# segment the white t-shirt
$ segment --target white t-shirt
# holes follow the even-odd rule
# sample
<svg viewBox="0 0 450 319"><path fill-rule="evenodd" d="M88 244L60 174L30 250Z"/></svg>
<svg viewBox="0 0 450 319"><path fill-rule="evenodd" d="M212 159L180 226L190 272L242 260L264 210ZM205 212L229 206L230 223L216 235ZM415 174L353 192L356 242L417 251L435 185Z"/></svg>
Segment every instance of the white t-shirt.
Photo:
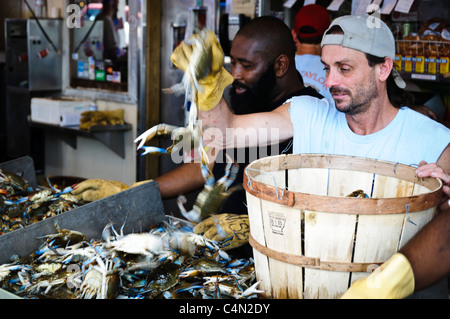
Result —
<svg viewBox="0 0 450 319"><path fill-rule="evenodd" d="M305 86L313 87L315 89L323 96L331 100L332 102L332 97L329 90L326 86L326 75L323 64L319 55L303 54L305 55L295 55L295 62L297 70L301 73Z"/></svg>
<svg viewBox="0 0 450 319"><path fill-rule="evenodd" d="M357 135L349 127L344 114L337 110L335 106L325 99L318 99L306 96L290 98L290 115L294 129L293 142L293 153L326 154L364 157L409 165L417 165L423 160L429 163L436 163L441 154L450 142L450 130L441 124L407 107L400 108L394 119L383 129L375 133L367 135Z"/></svg>

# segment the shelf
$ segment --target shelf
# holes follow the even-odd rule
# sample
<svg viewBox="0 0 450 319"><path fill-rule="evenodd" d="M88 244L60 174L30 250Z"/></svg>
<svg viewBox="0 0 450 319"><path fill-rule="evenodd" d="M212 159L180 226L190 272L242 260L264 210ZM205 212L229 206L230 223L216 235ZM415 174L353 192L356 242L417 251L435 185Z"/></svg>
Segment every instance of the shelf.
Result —
<svg viewBox="0 0 450 319"><path fill-rule="evenodd" d="M76 150L77 146L77 136L90 138L94 138L98 140L109 148L122 158L125 158L124 139L124 132L131 130L132 126L130 124L105 126L106 125L94 126L89 130L82 130L77 126L70 126L62 127L62 126L30 121L29 123L31 127L42 129L50 132L57 133L60 138L66 143Z"/></svg>
<svg viewBox="0 0 450 319"><path fill-rule="evenodd" d="M399 72L401 76L404 80L414 80L429 81L441 83L450 83L450 78L446 78L441 74L433 74L421 73L407 72L401 71L403 72Z"/></svg>

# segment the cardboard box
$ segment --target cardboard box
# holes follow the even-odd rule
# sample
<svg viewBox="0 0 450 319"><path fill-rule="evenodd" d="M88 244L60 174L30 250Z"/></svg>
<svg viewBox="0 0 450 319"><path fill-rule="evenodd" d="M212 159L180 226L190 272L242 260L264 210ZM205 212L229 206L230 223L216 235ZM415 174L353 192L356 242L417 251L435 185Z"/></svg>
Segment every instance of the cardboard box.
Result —
<svg viewBox="0 0 450 319"><path fill-rule="evenodd" d="M441 74L445 74L449 72L449 57L440 57L437 59L437 63L439 66L439 73Z"/></svg>
<svg viewBox="0 0 450 319"><path fill-rule="evenodd" d="M94 102L89 100L84 100L64 98L33 98L31 102L31 121L36 122L55 125L69 126L70 125L79 125L80 114L85 111L97 109ZM61 116L68 117L68 114L73 115L70 121L63 121Z"/></svg>

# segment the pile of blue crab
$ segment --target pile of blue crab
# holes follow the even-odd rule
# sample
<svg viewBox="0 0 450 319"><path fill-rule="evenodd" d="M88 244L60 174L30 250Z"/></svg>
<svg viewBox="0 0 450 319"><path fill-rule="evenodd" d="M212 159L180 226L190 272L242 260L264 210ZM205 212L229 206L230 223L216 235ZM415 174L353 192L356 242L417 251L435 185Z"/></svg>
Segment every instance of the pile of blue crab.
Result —
<svg viewBox="0 0 450 319"><path fill-rule="evenodd" d="M152 299L163 298L167 299L184 298L210 299L215 298L253 298L263 291L257 290L253 259L233 259L223 250L232 238L219 242L212 241L200 235L193 233L191 228L176 218L168 218L163 223L155 226L148 232L123 235L120 229L118 233L111 223L107 225L102 234L102 239L87 241L85 236L80 232L57 228L58 233L45 236L42 246L36 251L25 257L12 256L11 263L0 265L0 287L23 298L78 299L110 299L115 298Z"/></svg>
<svg viewBox="0 0 450 319"><path fill-rule="evenodd" d="M0 169L0 235L4 234L67 211L82 205L70 192L73 188L67 187L63 191L51 186L47 188L42 186L36 187L31 187L26 179L22 178L21 174L6 171Z"/></svg>

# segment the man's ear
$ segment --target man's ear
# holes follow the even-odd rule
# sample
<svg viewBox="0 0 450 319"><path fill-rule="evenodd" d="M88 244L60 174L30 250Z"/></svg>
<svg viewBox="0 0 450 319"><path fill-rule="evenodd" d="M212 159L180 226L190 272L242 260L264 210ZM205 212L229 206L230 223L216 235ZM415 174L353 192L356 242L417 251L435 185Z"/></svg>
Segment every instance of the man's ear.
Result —
<svg viewBox="0 0 450 319"><path fill-rule="evenodd" d="M276 58L274 65L274 71L276 76L278 77L282 77L286 73L289 68L289 64L290 62L288 56L284 54L282 54Z"/></svg>
<svg viewBox="0 0 450 319"><path fill-rule="evenodd" d="M386 81L390 74L392 69L394 66L392 58L386 57L383 63L377 64L379 67L379 80L382 81Z"/></svg>

